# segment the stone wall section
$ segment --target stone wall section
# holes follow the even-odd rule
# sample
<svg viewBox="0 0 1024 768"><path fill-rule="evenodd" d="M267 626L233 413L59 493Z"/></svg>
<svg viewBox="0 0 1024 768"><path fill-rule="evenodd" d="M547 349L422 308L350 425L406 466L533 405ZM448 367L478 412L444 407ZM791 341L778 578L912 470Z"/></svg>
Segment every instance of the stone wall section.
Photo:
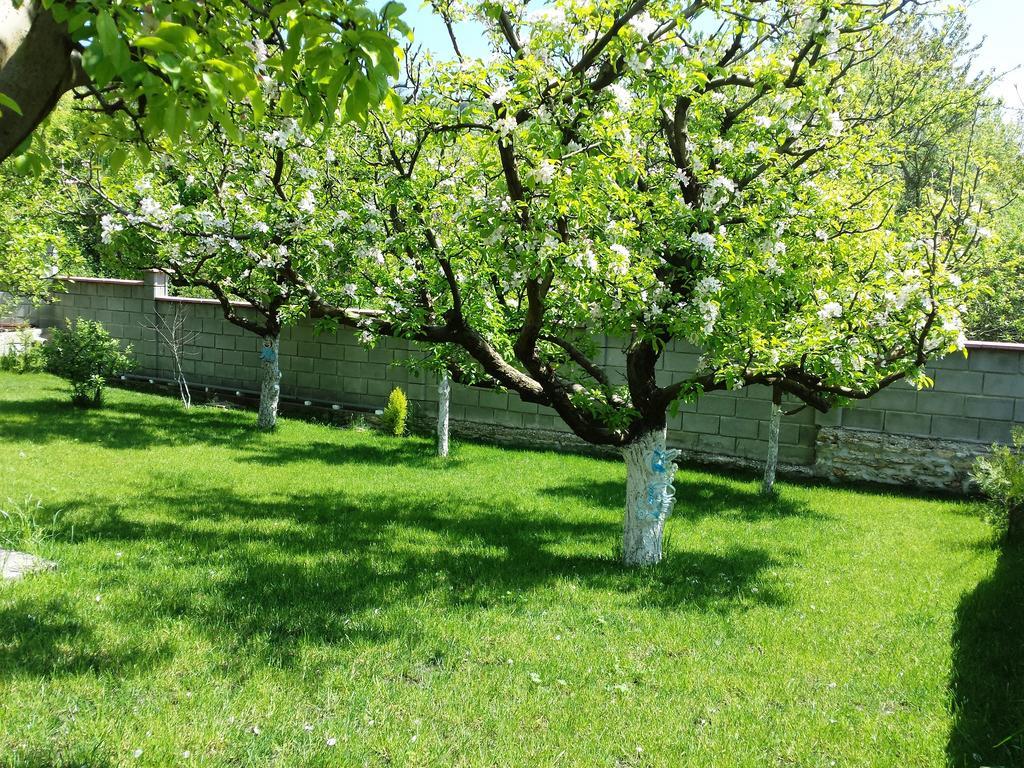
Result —
<svg viewBox="0 0 1024 768"><path fill-rule="evenodd" d="M919 391L901 382L861 403L824 414L806 408L784 417L780 434L780 470L784 473L958 490L963 488L971 460L994 442L1008 442L1014 425L1024 424L1024 345L971 343L968 357L956 353L934 363L929 369L935 388ZM44 329L82 317L101 321L116 338L133 345L141 376L169 379L173 374L170 353L151 326L180 312L195 339L185 355L184 369L193 385L252 392L257 388L260 339L225 320L217 301L170 297L163 273L147 271L139 281L65 277L55 302L36 309L30 320ZM414 343L386 338L370 350L359 344L353 331L319 332L311 321L284 329L280 344L283 395L287 398L316 400L359 411L382 408L392 387L402 387L410 399L414 424L430 430L436 413L437 383L433 376L410 368L408 363L423 354ZM766 454L771 390L758 386L703 396L694 404L686 404L669 420L669 443L692 461L755 468ZM573 435L553 410L523 402L513 393L452 385L451 429L454 436L564 450L595 451ZM699 350L683 342L671 346L661 358L659 376L664 383L689 374L698 366ZM613 377L623 378L625 356L622 344L600 339L601 358ZM783 408L793 411L799 404L788 400Z"/></svg>

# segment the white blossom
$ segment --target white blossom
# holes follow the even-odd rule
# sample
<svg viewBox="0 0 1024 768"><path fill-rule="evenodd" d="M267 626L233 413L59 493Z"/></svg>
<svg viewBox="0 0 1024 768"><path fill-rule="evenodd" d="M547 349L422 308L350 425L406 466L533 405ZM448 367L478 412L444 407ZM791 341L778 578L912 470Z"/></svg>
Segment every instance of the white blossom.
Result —
<svg viewBox="0 0 1024 768"><path fill-rule="evenodd" d="M644 12L631 19L630 24L636 31L640 35L645 38L649 38L658 28L660 24L657 20L651 17L649 13Z"/></svg>
<svg viewBox="0 0 1024 768"><path fill-rule="evenodd" d="M630 251L626 246L620 243L615 243L610 246L610 250L621 258L612 263L611 267L616 274L625 275L628 271L630 264Z"/></svg>
<svg viewBox="0 0 1024 768"><path fill-rule="evenodd" d="M144 217L151 219L157 218L163 215L164 211L162 206L159 202L152 198L147 196L142 198L139 203L140 211Z"/></svg>
<svg viewBox="0 0 1024 768"><path fill-rule="evenodd" d="M722 288L722 284L720 280L712 276L706 276L697 283L696 290L697 294L706 295L718 292Z"/></svg>
<svg viewBox="0 0 1024 768"><path fill-rule="evenodd" d="M495 105L503 103L507 98L512 86L510 83L504 83L495 87L488 98L489 103Z"/></svg>
<svg viewBox="0 0 1024 768"><path fill-rule="evenodd" d="M507 137L515 130L518 124L514 115L509 114L499 119L495 122L495 128L501 137Z"/></svg>
<svg viewBox="0 0 1024 768"><path fill-rule="evenodd" d="M533 172L533 176L537 183L544 185L550 184L553 180L557 171L557 167L551 160L543 160Z"/></svg>
<svg viewBox="0 0 1024 768"><path fill-rule="evenodd" d="M124 230L124 225L110 214L106 214L101 219L101 240L103 244L110 245L115 234Z"/></svg>
<svg viewBox="0 0 1024 768"><path fill-rule="evenodd" d="M609 92L614 96L618 105L621 110L628 110L632 105L634 97L625 87L620 84L614 84L608 88Z"/></svg>
<svg viewBox="0 0 1024 768"><path fill-rule="evenodd" d="M298 208L305 213L310 214L314 213L316 208L315 199L312 190L306 190L306 191L298 204Z"/></svg>
<svg viewBox="0 0 1024 768"><path fill-rule="evenodd" d="M717 246L717 241L714 235L710 233L694 232L689 237L690 241L702 248L708 251L714 252Z"/></svg>
<svg viewBox="0 0 1024 768"><path fill-rule="evenodd" d="M843 307L839 302L831 301L827 303L819 310L818 315L821 319L826 320L841 317L843 313Z"/></svg>
<svg viewBox="0 0 1024 768"><path fill-rule="evenodd" d="M836 137L840 136L845 128L845 123L841 118L838 112L832 112L829 116L830 128L829 132L831 136Z"/></svg>

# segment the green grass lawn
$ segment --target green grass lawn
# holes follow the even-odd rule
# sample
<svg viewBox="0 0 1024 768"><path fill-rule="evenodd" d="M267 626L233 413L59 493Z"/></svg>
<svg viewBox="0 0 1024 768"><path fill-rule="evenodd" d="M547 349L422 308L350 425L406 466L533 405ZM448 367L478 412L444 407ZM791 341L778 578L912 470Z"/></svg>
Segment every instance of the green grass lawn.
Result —
<svg viewBox="0 0 1024 768"><path fill-rule="evenodd" d="M0 501L33 495L43 503L42 518L60 515L41 553L60 562L59 571L0 586L0 766L861 766L1024 765L1024 710L1024 563L1015 552L1000 558L974 506L956 501L787 484L775 502L759 499L754 480L681 470L664 565L645 572L627 572L616 562L625 472L615 461L459 444L448 461L436 459L429 439L399 439L287 420L270 436L253 431L254 414L199 407L186 414L173 399L115 390L103 411L73 410L56 379L0 374Z"/></svg>

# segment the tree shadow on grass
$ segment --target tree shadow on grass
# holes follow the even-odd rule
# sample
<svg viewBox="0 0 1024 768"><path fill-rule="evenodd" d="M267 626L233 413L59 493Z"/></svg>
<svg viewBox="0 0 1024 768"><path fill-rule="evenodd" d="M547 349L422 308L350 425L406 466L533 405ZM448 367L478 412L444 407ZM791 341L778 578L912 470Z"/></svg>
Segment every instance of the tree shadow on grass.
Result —
<svg viewBox="0 0 1024 768"><path fill-rule="evenodd" d="M22 441L36 444L69 439L98 444L117 449L139 449L162 445L204 444L242 446L259 436L251 420L241 413L210 408L184 413L180 404L168 398L152 398L145 403L123 402L112 403L97 409L77 408L62 398L23 401L0 401L0 441Z"/></svg>
<svg viewBox="0 0 1024 768"><path fill-rule="evenodd" d="M455 613L516 607L535 590L566 582L588 589L621 594L622 607L724 612L785 602L764 575L780 566L778 558L759 548L738 546L721 553L675 550L661 567L640 571L625 569L612 553L620 534L618 519L566 519L528 507L489 505L480 499L420 496L410 501L383 494L290 495L258 505L228 489L153 489L145 491L147 501L171 512L153 524L137 524L91 499L68 511L76 542L104 542L129 554L141 543L150 554L136 573L125 615L143 624L171 618L187 620L221 642L227 628L238 638L261 637L261 653L271 655L275 663L291 663L301 641L322 644L379 644L398 634L406 638L428 632L414 620L422 604ZM192 571L192 578L165 580L147 574L163 558L181 572ZM395 615L410 617L396 623Z"/></svg>
<svg viewBox="0 0 1024 768"><path fill-rule="evenodd" d="M85 672L122 672L133 667L146 667L167 653L167 649L144 650L137 648L112 648L97 639L91 622L83 617L63 598L53 598L41 603L18 599L0 608L0 679L24 675L44 677L79 674Z"/></svg>
<svg viewBox="0 0 1024 768"><path fill-rule="evenodd" d="M950 686L952 695L954 720L947 747L948 764L953 768L975 768L979 766L1024 766L1024 542L1004 548L992 574L963 599L958 609L953 637L953 666Z"/></svg>
<svg viewBox="0 0 1024 768"><path fill-rule="evenodd" d="M701 478L690 480L677 474L674 484L676 503L673 515L678 518L694 520L704 517L714 517L744 521L790 517L821 518L825 516L804 503L788 499L784 495L764 496L752 489L737 488L734 481ZM586 481L543 488L540 493L555 497L580 501L610 510L623 510L625 503L625 481L605 480L601 481Z"/></svg>
<svg viewBox="0 0 1024 768"><path fill-rule="evenodd" d="M411 437L399 438L379 435L377 442L356 444L341 442L313 441L299 445L284 446L254 442L246 447L244 461L271 466L279 466L284 463L297 462L312 462L330 465L352 465L399 466L446 471L460 467L465 462L456 454L443 458L436 456L436 447L433 442L422 438Z"/></svg>

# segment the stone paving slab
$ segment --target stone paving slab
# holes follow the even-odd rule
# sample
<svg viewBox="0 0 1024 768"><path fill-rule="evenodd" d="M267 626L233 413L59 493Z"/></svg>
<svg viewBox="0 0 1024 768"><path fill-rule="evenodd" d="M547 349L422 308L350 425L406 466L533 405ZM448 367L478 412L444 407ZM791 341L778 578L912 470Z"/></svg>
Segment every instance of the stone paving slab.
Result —
<svg viewBox="0 0 1024 768"><path fill-rule="evenodd" d="M56 568L56 563L36 557L26 553L16 551L0 549L0 568L3 580L16 580L29 573L45 570L52 570Z"/></svg>

